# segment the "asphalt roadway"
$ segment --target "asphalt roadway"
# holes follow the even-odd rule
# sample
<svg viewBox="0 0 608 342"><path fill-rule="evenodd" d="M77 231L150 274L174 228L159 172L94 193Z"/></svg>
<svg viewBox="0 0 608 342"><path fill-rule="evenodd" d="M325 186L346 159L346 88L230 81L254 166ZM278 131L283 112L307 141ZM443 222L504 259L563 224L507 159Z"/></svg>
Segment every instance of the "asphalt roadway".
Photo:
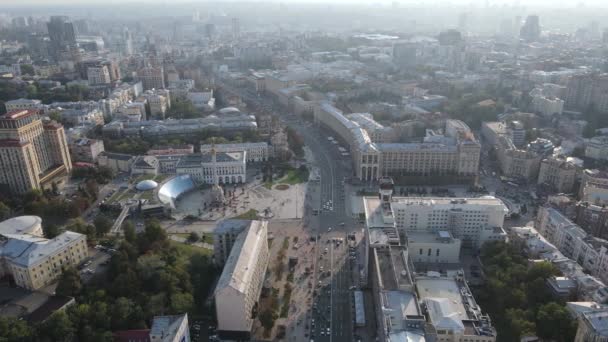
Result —
<svg viewBox="0 0 608 342"><path fill-rule="evenodd" d="M357 222L347 215L343 180L352 176L351 157L344 158L338 151L338 146L327 140L328 135L337 139L336 135L313 124L303 122L294 115L286 115L283 110L277 108L268 100L260 96L255 96L248 91L218 82L221 87L228 91L238 95L255 108L262 111L275 114L282 123L295 130L303 137L305 144L311 151L319 168L321 178L320 183L320 197L313 200L320 200L321 212L316 217L310 209L306 211L305 222L310 222L311 235L319 237L316 246L316 260L313 275L315 289L311 319L308 323L310 330L310 340L329 342L353 342L352 295L350 288L352 278L348 264L348 251L347 234L356 230ZM339 246L331 240L335 238L341 238L343 242ZM328 203L327 209L322 208Z"/></svg>

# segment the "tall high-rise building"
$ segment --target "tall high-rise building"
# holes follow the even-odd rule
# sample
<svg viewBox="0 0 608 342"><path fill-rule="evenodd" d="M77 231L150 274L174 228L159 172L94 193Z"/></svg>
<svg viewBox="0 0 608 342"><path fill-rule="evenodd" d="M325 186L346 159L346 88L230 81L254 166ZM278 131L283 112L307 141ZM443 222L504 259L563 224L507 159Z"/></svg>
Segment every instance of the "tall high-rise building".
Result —
<svg viewBox="0 0 608 342"><path fill-rule="evenodd" d="M234 39L238 39L240 35L240 20L237 18L232 18L232 34Z"/></svg>
<svg viewBox="0 0 608 342"><path fill-rule="evenodd" d="M538 41L540 38L541 31L540 27L539 18L537 15L531 15L527 17L525 22L520 31L520 37L526 41L531 42Z"/></svg>
<svg viewBox="0 0 608 342"><path fill-rule="evenodd" d="M76 35L73 23L69 21L69 18L64 16L52 16L47 24L48 31L50 42L50 53L52 57L59 58L62 53L72 50L76 45Z"/></svg>
<svg viewBox="0 0 608 342"><path fill-rule="evenodd" d="M37 110L19 110L9 112L0 117L0 184L13 193L24 193L32 189L38 189L49 183L58 176L70 172L72 168L68 146L63 126L55 122L43 123Z"/></svg>

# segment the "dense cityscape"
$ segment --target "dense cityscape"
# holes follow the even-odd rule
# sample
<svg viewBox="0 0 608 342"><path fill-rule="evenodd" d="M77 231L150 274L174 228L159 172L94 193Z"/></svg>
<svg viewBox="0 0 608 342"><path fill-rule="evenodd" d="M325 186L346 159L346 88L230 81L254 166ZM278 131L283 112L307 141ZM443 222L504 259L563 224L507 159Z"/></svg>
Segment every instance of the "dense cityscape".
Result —
<svg viewBox="0 0 608 342"><path fill-rule="evenodd" d="M7 1L0 3L0 342L48 341L185 342L194 341L395 342L608 342L608 148L608 9L601 1L558 4L544 1L412 2L345 3L295 2L67 1Z"/></svg>

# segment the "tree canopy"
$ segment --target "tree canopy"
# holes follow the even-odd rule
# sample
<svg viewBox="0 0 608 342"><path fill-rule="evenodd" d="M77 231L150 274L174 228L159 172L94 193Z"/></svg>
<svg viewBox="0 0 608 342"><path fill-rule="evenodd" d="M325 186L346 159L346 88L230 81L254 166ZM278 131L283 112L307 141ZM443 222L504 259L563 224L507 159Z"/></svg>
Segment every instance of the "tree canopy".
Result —
<svg viewBox="0 0 608 342"><path fill-rule="evenodd" d="M489 242L483 246L480 257L483 263L483 270L486 276L486 284L476 291L476 296L482 308L490 314L498 332L498 341L519 341L521 337L535 335L543 339L563 342L572 341L576 332L576 322L570 318L563 303L557 301L553 298L546 285L546 280L552 276L559 275L559 271L549 262L536 263L529 267L527 261L513 245L502 242Z"/></svg>

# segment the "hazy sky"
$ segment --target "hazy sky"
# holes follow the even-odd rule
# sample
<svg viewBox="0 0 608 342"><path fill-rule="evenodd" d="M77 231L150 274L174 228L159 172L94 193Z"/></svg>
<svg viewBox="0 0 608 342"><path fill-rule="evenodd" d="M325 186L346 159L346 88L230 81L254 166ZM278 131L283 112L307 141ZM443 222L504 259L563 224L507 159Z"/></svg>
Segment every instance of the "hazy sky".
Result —
<svg viewBox="0 0 608 342"><path fill-rule="evenodd" d="M603 7L608 6L608 1L604 0L554 1L556 0L457 0L396 0L396 2L403 4L417 4L444 5L448 3L455 4L485 6L487 3L491 5L517 4L525 6L533 6L570 7L583 5L588 6L593 6L602 5ZM27 5L36 4L49 6L54 4L61 5L67 4L71 5L100 4L110 4L141 3L143 2L172 4L177 2L195 4L199 1L187 0L0 0L0 11L4 5ZM361 4L370 3L390 3L394 0L288 0L223 0L227 2L265 2L308 3L316 2L331 3L356 3ZM221 0L217 0L214 2L224 2ZM209 3L205 1L200 4Z"/></svg>

